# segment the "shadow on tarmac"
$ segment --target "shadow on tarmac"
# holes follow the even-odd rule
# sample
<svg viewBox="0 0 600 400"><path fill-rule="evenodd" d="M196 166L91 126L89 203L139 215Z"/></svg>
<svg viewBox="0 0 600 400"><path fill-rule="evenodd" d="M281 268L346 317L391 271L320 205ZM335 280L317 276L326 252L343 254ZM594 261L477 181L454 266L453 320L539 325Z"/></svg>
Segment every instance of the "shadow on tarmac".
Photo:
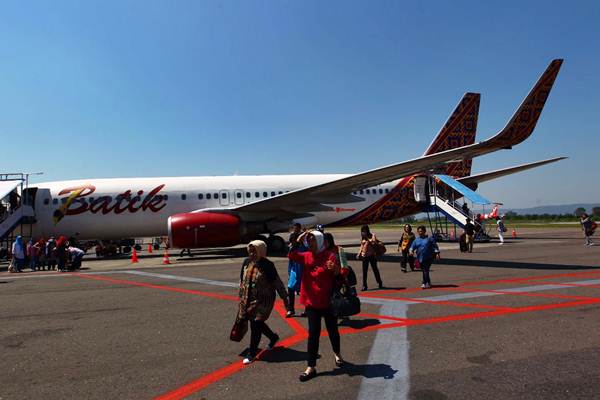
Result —
<svg viewBox="0 0 600 400"><path fill-rule="evenodd" d="M393 379L397 371L387 364L354 364L345 360L344 366L328 371L318 373L317 376L337 376L341 375L356 376L361 376L368 379L371 378L376 378Z"/></svg>
<svg viewBox="0 0 600 400"><path fill-rule="evenodd" d="M362 376L366 378L379 378L392 379L397 371L393 369L388 364L354 364L346 361L342 367L329 371L319 372L317 376L336 376L340 375L357 376ZM294 362L305 361L307 358L307 352L288 348L277 348L277 351L272 351L260 360L266 362L280 363L285 362Z"/></svg>
<svg viewBox="0 0 600 400"><path fill-rule="evenodd" d="M359 330L368 327L381 324L379 323L381 322L377 319L372 319L366 318L368 319L352 319L344 320L339 323L339 326L346 327L348 327Z"/></svg>

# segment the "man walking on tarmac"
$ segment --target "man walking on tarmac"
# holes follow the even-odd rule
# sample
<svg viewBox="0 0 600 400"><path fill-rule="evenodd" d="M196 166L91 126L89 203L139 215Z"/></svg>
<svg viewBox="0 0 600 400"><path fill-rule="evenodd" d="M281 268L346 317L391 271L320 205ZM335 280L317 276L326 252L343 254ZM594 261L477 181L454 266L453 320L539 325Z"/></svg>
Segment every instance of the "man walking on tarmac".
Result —
<svg viewBox="0 0 600 400"><path fill-rule="evenodd" d="M415 251L423 273L423 283L421 286L422 289L426 289L431 288L431 282L429 272L432 263L435 257L440 255L439 249L434 237L430 237L426 234L426 230L425 226L418 226L417 232L419 237L414 240L410 248L410 252L414 257Z"/></svg>

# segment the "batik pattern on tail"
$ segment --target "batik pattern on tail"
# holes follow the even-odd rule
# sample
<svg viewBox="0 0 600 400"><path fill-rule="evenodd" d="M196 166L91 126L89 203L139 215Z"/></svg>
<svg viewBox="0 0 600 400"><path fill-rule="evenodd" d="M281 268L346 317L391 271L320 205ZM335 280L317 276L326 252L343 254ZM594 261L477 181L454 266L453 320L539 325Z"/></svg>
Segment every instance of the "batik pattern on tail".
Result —
<svg viewBox="0 0 600 400"><path fill-rule="evenodd" d="M480 94L476 93L466 93L461 100L456 108L433 141L424 154L429 155L460 147L472 144L475 142L480 101ZM443 174L455 177L462 177L469 176L471 172L472 159L467 159L461 162L455 162L447 164L444 168Z"/></svg>

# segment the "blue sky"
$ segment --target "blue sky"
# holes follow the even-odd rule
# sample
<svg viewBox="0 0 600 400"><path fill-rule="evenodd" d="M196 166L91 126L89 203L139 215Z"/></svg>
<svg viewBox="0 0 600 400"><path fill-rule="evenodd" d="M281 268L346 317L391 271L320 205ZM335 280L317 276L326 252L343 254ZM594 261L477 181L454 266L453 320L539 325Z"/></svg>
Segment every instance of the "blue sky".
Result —
<svg viewBox="0 0 600 400"><path fill-rule="evenodd" d="M592 1L557 2L403 1L156 1L4 1L0 15L0 135L3 147L0 171L45 171L38 181L102 177L317 173L354 173L420 156L465 91L482 92L478 132L480 141L499 131L552 58L565 58L565 62L533 136L516 148L475 159L474 173L562 155L569 160L482 185L481 194L512 207L600 201L599 171L600 61L600 3Z"/></svg>

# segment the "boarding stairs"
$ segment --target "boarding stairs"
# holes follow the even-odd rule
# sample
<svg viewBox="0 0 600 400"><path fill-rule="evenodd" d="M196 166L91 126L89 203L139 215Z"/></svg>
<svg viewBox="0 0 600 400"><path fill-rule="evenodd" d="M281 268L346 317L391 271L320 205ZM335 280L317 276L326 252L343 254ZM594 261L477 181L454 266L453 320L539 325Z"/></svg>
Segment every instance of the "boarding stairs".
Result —
<svg viewBox="0 0 600 400"><path fill-rule="evenodd" d="M35 213L33 207L29 205L22 205L11 213L6 213L0 221L0 240L3 240L9 236L19 225L26 224L30 224L35 222Z"/></svg>
<svg viewBox="0 0 600 400"><path fill-rule="evenodd" d="M430 195L430 206L435 210L440 212L446 216L450 221L461 228L464 228L467 222L467 218L472 219L470 215L465 214L462 208L458 207L454 201L448 199L444 199L435 194L432 195Z"/></svg>
<svg viewBox="0 0 600 400"><path fill-rule="evenodd" d="M448 175L431 175L419 176L415 181L415 199L422 204L422 209L427 215L432 233L440 240L454 240L458 238L457 228L464 228L469 218L475 226L476 240L481 241L489 240L484 224L480 224L471 212L463 210L462 203L469 201L473 204L483 205L494 204ZM461 205L457 200L462 199Z"/></svg>

